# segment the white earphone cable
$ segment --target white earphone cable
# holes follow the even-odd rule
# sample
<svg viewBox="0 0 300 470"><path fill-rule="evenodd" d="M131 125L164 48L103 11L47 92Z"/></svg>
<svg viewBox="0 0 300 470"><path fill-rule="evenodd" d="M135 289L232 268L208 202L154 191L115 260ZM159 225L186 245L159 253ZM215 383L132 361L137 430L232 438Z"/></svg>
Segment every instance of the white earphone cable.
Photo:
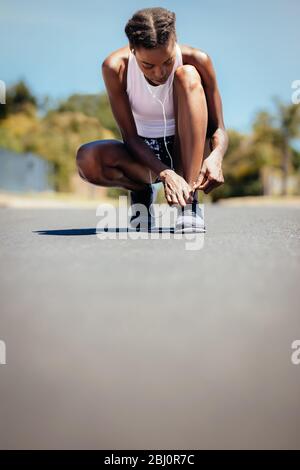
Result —
<svg viewBox="0 0 300 470"><path fill-rule="evenodd" d="M154 99L155 99L161 104L163 113L164 121L164 144L170 160L171 164L171 168L174 170L173 160L169 152L166 142L166 131L167 123L165 109L164 105L170 89L173 84L173 80L171 80L171 82L168 88L165 96L163 101L162 101L154 95L147 82L146 83L147 88L150 93ZM152 180L151 178L151 182L152 184Z"/></svg>

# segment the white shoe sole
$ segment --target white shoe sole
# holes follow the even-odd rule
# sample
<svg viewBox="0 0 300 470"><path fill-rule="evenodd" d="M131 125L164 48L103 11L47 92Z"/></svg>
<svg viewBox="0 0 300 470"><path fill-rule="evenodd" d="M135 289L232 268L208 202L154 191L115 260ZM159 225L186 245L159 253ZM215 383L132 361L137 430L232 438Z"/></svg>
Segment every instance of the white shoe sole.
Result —
<svg viewBox="0 0 300 470"><path fill-rule="evenodd" d="M206 232L206 228L204 227L175 227L174 233L204 233Z"/></svg>
<svg viewBox="0 0 300 470"><path fill-rule="evenodd" d="M200 214L203 214L203 211L199 211L199 209L197 206L197 212L195 211L191 214L190 208L187 213L185 212L177 218L176 224L174 229L175 233L204 233L206 230L203 216ZM183 210L186 211L186 209Z"/></svg>

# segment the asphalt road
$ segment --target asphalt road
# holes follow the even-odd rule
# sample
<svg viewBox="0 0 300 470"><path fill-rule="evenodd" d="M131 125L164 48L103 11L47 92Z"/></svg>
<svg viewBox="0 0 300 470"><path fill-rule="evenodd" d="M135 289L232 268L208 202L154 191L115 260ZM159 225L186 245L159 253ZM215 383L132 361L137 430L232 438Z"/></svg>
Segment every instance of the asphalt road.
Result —
<svg viewBox="0 0 300 470"><path fill-rule="evenodd" d="M0 447L8 449L51 449L58 448L131 449L300 448L300 366L291 362L292 342L300 337L300 209L268 207L225 207L205 206L207 231L202 249L186 249L186 239L99 239L94 231L98 220L94 210L60 209L0 209L1 292L0 339L6 343L6 365L0 365Z"/></svg>

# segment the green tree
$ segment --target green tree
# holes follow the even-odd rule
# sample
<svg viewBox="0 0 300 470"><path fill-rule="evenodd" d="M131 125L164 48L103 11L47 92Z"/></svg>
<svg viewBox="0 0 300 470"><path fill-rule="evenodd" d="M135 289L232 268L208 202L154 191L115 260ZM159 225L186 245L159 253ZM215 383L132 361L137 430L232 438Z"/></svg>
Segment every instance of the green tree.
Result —
<svg viewBox="0 0 300 470"><path fill-rule="evenodd" d="M111 131L117 139L121 139L121 135L117 124L112 113L108 97L106 93L100 94L73 94L65 100L60 101L56 109L59 112L63 112L67 111L72 112L80 112L88 116L97 118L102 127Z"/></svg>
<svg viewBox="0 0 300 470"><path fill-rule="evenodd" d="M6 103L7 104L0 106L0 119L5 119L9 115L14 113L25 112L29 114L34 114L36 110L37 104L37 100L31 92L29 88L26 83L22 80L13 85L8 88L6 94Z"/></svg>
<svg viewBox="0 0 300 470"><path fill-rule="evenodd" d="M300 106L296 104L291 104L287 105L283 103L278 99L274 99L277 106L277 111L275 119L277 123L277 127L280 131L281 138L282 168L283 179L282 190L282 195L287 195L287 179L293 163L292 158L292 147L291 143L294 138L300 137Z"/></svg>
<svg viewBox="0 0 300 470"><path fill-rule="evenodd" d="M265 165L280 168L282 172L282 195L287 195L287 185L288 175L294 170L295 152L292 146L293 139L300 137L300 106L293 104L283 104L276 96L273 100L275 104L275 113L271 114L265 111L259 112L256 117L253 127L253 142L261 151L265 156L264 161Z"/></svg>

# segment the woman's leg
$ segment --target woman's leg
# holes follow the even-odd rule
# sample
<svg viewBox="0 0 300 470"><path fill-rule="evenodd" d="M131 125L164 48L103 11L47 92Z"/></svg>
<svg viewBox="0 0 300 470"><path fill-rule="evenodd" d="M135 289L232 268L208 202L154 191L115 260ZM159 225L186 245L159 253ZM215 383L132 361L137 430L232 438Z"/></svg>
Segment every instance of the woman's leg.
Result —
<svg viewBox="0 0 300 470"><path fill-rule="evenodd" d="M90 142L81 145L77 151L76 162L79 174L83 179L93 184L101 186L120 187L131 190L140 190L146 188L150 181L149 169L143 166L132 157L128 151L124 143L117 140L109 139Z"/></svg>
<svg viewBox="0 0 300 470"><path fill-rule="evenodd" d="M207 132L207 124L208 116L206 99L200 76L196 68L191 65L183 65L176 70L174 76L173 94L174 98L174 109L176 128L174 146L174 163L176 171L191 185L197 178L202 166L203 160L209 151L209 144L206 138Z"/></svg>

